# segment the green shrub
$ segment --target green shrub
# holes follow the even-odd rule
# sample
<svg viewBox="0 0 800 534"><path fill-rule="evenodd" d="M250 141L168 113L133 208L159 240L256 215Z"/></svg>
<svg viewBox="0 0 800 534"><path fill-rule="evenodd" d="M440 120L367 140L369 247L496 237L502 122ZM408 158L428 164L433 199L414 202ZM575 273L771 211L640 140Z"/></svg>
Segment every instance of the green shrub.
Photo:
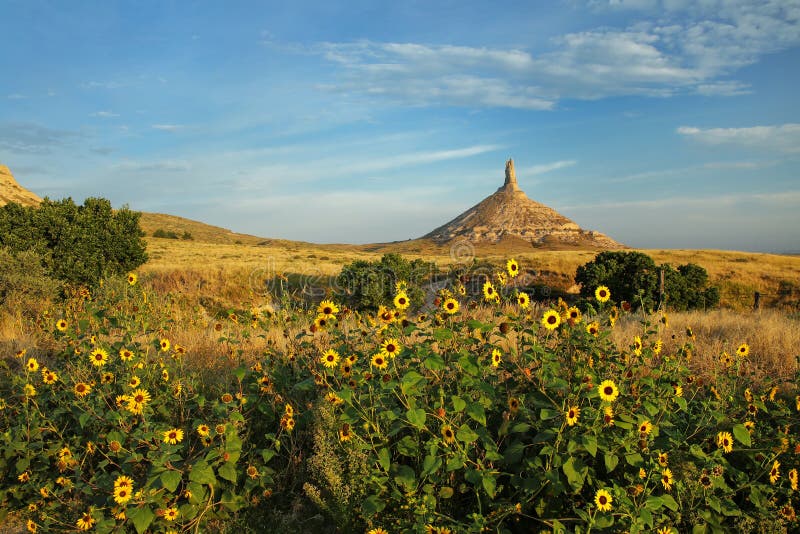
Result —
<svg viewBox="0 0 800 534"><path fill-rule="evenodd" d="M140 214L125 207L113 211L109 200L98 198L87 198L82 206L78 206L69 198L58 201L46 199L37 207L24 207L11 203L0 208L0 246L8 247L12 252L33 251L45 258L45 267L52 277L71 284L94 286L105 276L123 274L143 264L147 259L143 234L139 226Z"/></svg>
<svg viewBox="0 0 800 534"><path fill-rule="evenodd" d="M692 263L682 265L675 269L670 264L656 265L652 258L641 252L607 251L599 254L591 261L577 268L575 279L581 286L581 296L592 300L596 287L603 285L609 288L613 299L617 302L627 301L635 307L643 306L647 309L653 309L666 304L672 309L681 311L699 308L709 308L717 306L719 302L719 288L708 286L708 275L705 269ZM661 301L659 276L662 269L664 273L665 302Z"/></svg>
<svg viewBox="0 0 800 534"><path fill-rule="evenodd" d="M344 300L355 309L366 310L374 310L383 305L390 305L397 291L397 282L407 283L407 293L413 305L418 307L424 302L425 292L421 287L435 271L435 264L418 259L410 261L398 254L385 254L380 261L372 261L358 260L345 266L335 281L337 291L344 296Z"/></svg>
<svg viewBox="0 0 800 534"><path fill-rule="evenodd" d="M33 251L24 251L13 254L8 248L2 247L0 251L0 305L11 311L20 312L32 319L45 308L50 301L56 297L59 285L57 281L49 277L45 266L46 262L45 258Z"/></svg>

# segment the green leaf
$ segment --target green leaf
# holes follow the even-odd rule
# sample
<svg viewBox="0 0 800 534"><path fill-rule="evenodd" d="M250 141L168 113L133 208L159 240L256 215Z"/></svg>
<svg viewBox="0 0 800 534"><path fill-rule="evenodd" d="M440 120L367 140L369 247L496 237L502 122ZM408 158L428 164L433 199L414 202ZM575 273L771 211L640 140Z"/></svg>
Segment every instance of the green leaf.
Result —
<svg viewBox="0 0 800 534"><path fill-rule="evenodd" d="M569 484L576 491L580 490L584 483L585 477L588 472L588 466L584 465L582 461L573 457L571 457L563 464L562 469L567 478Z"/></svg>
<svg viewBox="0 0 800 534"><path fill-rule="evenodd" d="M406 373L401 379L401 390L403 394L408 395L415 391L415 387L426 380L421 374L413 370Z"/></svg>
<svg viewBox="0 0 800 534"><path fill-rule="evenodd" d="M738 441L747 447L751 447L751 437L745 426L742 424L737 424L733 427L732 432L737 441Z"/></svg>
<svg viewBox="0 0 800 534"><path fill-rule="evenodd" d="M396 482L400 485L404 486L406 490L411 491L415 488L415 484L416 476L414 470L409 466L405 465L401 465L397 467L397 472L394 477Z"/></svg>
<svg viewBox="0 0 800 534"><path fill-rule="evenodd" d="M218 473L220 477L231 482L235 484L236 483L237 473L234 462L227 462L218 468Z"/></svg>
<svg viewBox="0 0 800 534"><path fill-rule="evenodd" d="M427 476L435 472L440 468L442 464L442 460L437 456L428 454L425 458L423 462L423 468L421 473L421 477Z"/></svg>
<svg viewBox="0 0 800 534"><path fill-rule="evenodd" d="M406 413L407 418L412 425L416 427L421 429L425 427L426 415L425 409L420 408L408 410Z"/></svg>
<svg viewBox="0 0 800 534"><path fill-rule="evenodd" d="M164 488L170 492L174 492L176 490L182 479L181 472L173 470L169 470L161 473L160 479Z"/></svg>
<svg viewBox="0 0 800 534"><path fill-rule="evenodd" d="M401 454L410 457L415 457L418 452L418 445L416 440L410 436L407 435L397 443L397 451Z"/></svg>
<svg viewBox="0 0 800 534"><path fill-rule="evenodd" d="M596 436L592 435L585 435L581 437L582 444L589 454L593 457L595 457L597 453L597 440Z"/></svg>
<svg viewBox="0 0 800 534"><path fill-rule="evenodd" d="M438 341L444 341L449 340L453 338L453 333L451 330L444 328L440 328L433 331L433 337Z"/></svg>
<svg viewBox="0 0 800 534"><path fill-rule="evenodd" d="M613 471L617 466L619 461L619 457L615 454L610 452L605 452L604 459L606 470L609 473Z"/></svg>
<svg viewBox="0 0 800 534"><path fill-rule="evenodd" d="M461 425L456 433L456 436L458 440L466 444L472 443L477 440L479 436L465 423Z"/></svg>
<svg viewBox="0 0 800 534"><path fill-rule="evenodd" d="M189 474L189 480L201 484L216 484L216 479L212 467L207 463L203 459L192 466L192 468Z"/></svg>
<svg viewBox="0 0 800 534"><path fill-rule="evenodd" d="M457 455L452 457L448 459L446 466L446 471L451 472L460 469L466 464L463 457Z"/></svg>
<svg viewBox="0 0 800 534"><path fill-rule="evenodd" d="M701 524L697 524L693 526L692 530L692 534L705 534L708 532L708 528L706 524L702 523Z"/></svg>
<svg viewBox="0 0 800 534"><path fill-rule="evenodd" d="M390 455L388 449L384 448L378 450L378 460L379 464L384 471L388 472L390 465Z"/></svg>
<svg viewBox="0 0 800 534"><path fill-rule="evenodd" d="M651 496L646 499L645 506L648 510L657 511L663 507L664 503L660 496Z"/></svg>
<svg viewBox="0 0 800 534"><path fill-rule="evenodd" d="M466 406L466 402L458 396L453 395L452 397L451 395L451 400L453 404L454 409L456 412L460 412L464 410Z"/></svg>
<svg viewBox="0 0 800 534"><path fill-rule="evenodd" d="M668 494L663 494L665 495L660 496L664 506L668 508L673 511L678 511L678 505L672 496Z"/></svg>
<svg viewBox="0 0 800 534"><path fill-rule="evenodd" d="M439 489L439 496L444 499L448 499L452 497L454 493L454 492L453 488L445 486Z"/></svg>
<svg viewBox="0 0 800 534"><path fill-rule="evenodd" d="M127 511L127 515L134 525L138 534L142 534L145 533L155 517L155 515L149 507L144 506L140 508L128 509Z"/></svg>
<svg viewBox="0 0 800 534"><path fill-rule="evenodd" d="M482 405L478 403L471 403L467 408L467 414L474 420L484 426L486 426L486 417L484 409Z"/></svg>
<svg viewBox="0 0 800 534"><path fill-rule="evenodd" d="M385 500L381 496L377 495L373 495L366 498L362 503L362 511L367 517L371 517L380 512L385 508Z"/></svg>
<svg viewBox="0 0 800 534"><path fill-rule="evenodd" d="M630 453L625 455L626 462L632 466L637 466L643 463L643 457L638 453Z"/></svg>
<svg viewBox="0 0 800 534"><path fill-rule="evenodd" d="M482 479L482 484L484 489L490 498L494 498L496 491L496 480L494 476L489 473L484 473Z"/></svg>
<svg viewBox="0 0 800 534"><path fill-rule="evenodd" d="M543 408L540 412L540 420L546 420L553 419L561 414L561 412L553 409L547 408Z"/></svg>
<svg viewBox="0 0 800 534"><path fill-rule="evenodd" d="M425 359L423 363L428 369L432 371L437 371L445 368L445 364L444 360L439 354L433 353Z"/></svg>

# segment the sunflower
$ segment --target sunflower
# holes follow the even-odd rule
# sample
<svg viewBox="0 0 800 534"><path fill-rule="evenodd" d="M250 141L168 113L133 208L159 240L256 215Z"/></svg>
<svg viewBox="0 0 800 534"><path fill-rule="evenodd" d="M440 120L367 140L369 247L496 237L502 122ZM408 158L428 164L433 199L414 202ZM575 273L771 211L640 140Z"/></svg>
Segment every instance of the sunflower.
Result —
<svg viewBox="0 0 800 534"><path fill-rule="evenodd" d="M95 348L89 355L90 362L96 367L101 367L105 365L108 361L109 357L107 351L101 348Z"/></svg>
<svg viewBox="0 0 800 534"><path fill-rule="evenodd" d="M313 324L314 328L321 330L325 329L328 325L334 318L334 316L325 315L319 314L315 319Z"/></svg>
<svg viewBox="0 0 800 534"><path fill-rule="evenodd" d="M612 507L613 498L608 491L604 489L601 489L596 492L595 498L595 502L600 512L610 511Z"/></svg>
<svg viewBox="0 0 800 534"><path fill-rule="evenodd" d="M551 309L544 313L542 318L541 323L546 329L551 331L558 327L561 321L559 313Z"/></svg>
<svg viewBox="0 0 800 534"><path fill-rule="evenodd" d="M652 347L653 354L657 355L660 354L663 348L663 343L661 339L657 339L654 343Z"/></svg>
<svg viewBox="0 0 800 534"><path fill-rule="evenodd" d="M530 298L527 293L523 292L518 292L517 297L517 302L521 309L528 309L530 305Z"/></svg>
<svg viewBox="0 0 800 534"><path fill-rule="evenodd" d="M128 361L132 359L133 357L133 352L128 349L124 348L121 348L119 352L119 356L122 361Z"/></svg>
<svg viewBox="0 0 800 534"><path fill-rule="evenodd" d="M29 519L26 522L26 528L28 532L36 534L35 533L37 532L38 528L37 524L33 521Z"/></svg>
<svg viewBox="0 0 800 534"><path fill-rule="evenodd" d="M74 386L74 390L75 394L79 397L83 397L87 395L91 392L91 385L81 382L79 382Z"/></svg>
<svg viewBox="0 0 800 534"><path fill-rule="evenodd" d="M577 422L580 415L580 408L576 406L572 406L567 410L566 415L566 421L569 426L574 426Z"/></svg>
<svg viewBox="0 0 800 534"><path fill-rule="evenodd" d="M749 420L744 422L744 425L747 430L750 434L752 434L755 428L755 423Z"/></svg>
<svg viewBox="0 0 800 534"><path fill-rule="evenodd" d="M327 368L333 368L337 366L340 359L339 353L332 349L328 349L321 355L319 361Z"/></svg>
<svg viewBox="0 0 800 534"><path fill-rule="evenodd" d="M136 284L138 278L136 274L137 273L129 272L127 276L127 281L131 286Z"/></svg>
<svg viewBox="0 0 800 534"><path fill-rule="evenodd" d="M710 489L713 485L711 478L707 473L703 473L700 477L699 481L701 485L702 485L704 489Z"/></svg>
<svg viewBox="0 0 800 534"><path fill-rule="evenodd" d="M57 321L55 325L57 330L62 332L67 330L68 325L67 321L63 319L61 319Z"/></svg>
<svg viewBox="0 0 800 534"><path fill-rule="evenodd" d="M114 499L116 503L121 505L124 504L130 500L132 496L132 489L128 487L115 487L113 491Z"/></svg>
<svg viewBox="0 0 800 534"><path fill-rule="evenodd" d="M797 518L796 513L792 505L787 503L786 505L781 508L780 513L785 520L789 522L795 522Z"/></svg>
<svg viewBox="0 0 800 534"><path fill-rule="evenodd" d="M141 383L141 382L140 378L136 376L132 376L128 382L128 386L131 388L137 388Z"/></svg>
<svg viewBox="0 0 800 534"><path fill-rule="evenodd" d="M660 452L658 456L658 461L659 465L663 467L667 467L668 463L668 453L666 452Z"/></svg>
<svg viewBox="0 0 800 534"><path fill-rule="evenodd" d="M611 293L608 287L600 285L596 288L595 292L595 296L598 301L602 303L607 302L610 298Z"/></svg>
<svg viewBox="0 0 800 534"><path fill-rule="evenodd" d="M598 389L599 394L601 399L606 402L610 403L615 401L619 394L619 392L615 384L612 380L606 380L599 384Z"/></svg>
<svg viewBox="0 0 800 534"><path fill-rule="evenodd" d="M366 533L368 534L389 534L388 531L380 527L379 527L371 529Z"/></svg>
<svg viewBox="0 0 800 534"><path fill-rule="evenodd" d="M330 300L323 300L318 306L317 312L319 315L332 316L339 312L339 308Z"/></svg>
<svg viewBox="0 0 800 534"><path fill-rule="evenodd" d="M30 384L26 384L24 387L24 392L26 397L31 397L36 396L37 392L34 386Z"/></svg>
<svg viewBox="0 0 800 534"><path fill-rule="evenodd" d="M259 474L258 470L254 465L253 467L252 465L247 467L246 472L249 478L253 479L257 478Z"/></svg>
<svg viewBox="0 0 800 534"><path fill-rule="evenodd" d="M352 436L350 425L345 422L338 432L340 441L342 442L349 441Z"/></svg>
<svg viewBox="0 0 800 534"><path fill-rule="evenodd" d="M91 529L96 521L92 516L90 512L86 512L88 513L83 513L81 517L77 520L76 525L79 530L87 531Z"/></svg>
<svg viewBox="0 0 800 534"><path fill-rule="evenodd" d="M788 476L791 486L792 491L797 491L798 487L798 471L795 467L789 471Z"/></svg>
<svg viewBox="0 0 800 534"><path fill-rule="evenodd" d="M566 316L568 321L573 325L581 323L582 319L582 315L580 311L575 305L567 309Z"/></svg>
<svg viewBox="0 0 800 534"><path fill-rule="evenodd" d="M644 437L645 436L649 435L651 432L653 427L652 423L648 420L645 421L641 423L640 422L639 428L640 436Z"/></svg>
<svg viewBox="0 0 800 534"><path fill-rule="evenodd" d="M167 352L170 348L171 345L169 340L165 338L161 338L159 342L159 346L161 351L163 352Z"/></svg>
<svg viewBox="0 0 800 534"><path fill-rule="evenodd" d="M512 278L516 277L519 273L519 265L515 259L509 259L506 263L506 270L509 276Z"/></svg>
<svg viewBox="0 0 800 534"><path fill-rule="evenodd" d="M54 372L46 368L42 369L42 379L44 384L51 385L58 381L58 375Z"/></svg>
<svg viewBox="0 0 800 534"><path fill-rule="evenodd" d="M379 369L383 369L387 367L388 361L386 357L382 353L378 353L372 356L371 365Z"/></svg>
<svg viewBox="0 0 800 534"><path fill-rule="evenodd" d="M447 444L452 444L455 440L455 434L452 428L448 425L443 425L441 429L441 433L444 441Z"/></svg>
<svg viewBox="0 0 800 534"><path fill-rule="evenodd" d="M381 352L384 356L389 358L393 358L399 354L402 348L398 343L396 339L391 338L384 341L381 346Z"/></svg>
<svg viewBox="0 0 800 534"><path fill-rule="evenodd" d="M145 405L151 400L151 395L146 389L137 389L128 397L126 409L133 414L141 414Z"/></svg>
<svg viewBox="0 0 800 534"><path fill-rule="evenodd" d="M457 300L451 297L445 300L442 306L443 310L447 313L452 315L458 312L460 306Z"/></svg>
<svg viewBox="0 0 800 534"><path fill-rule="evenodd" d="M495 348L492 350L491 357L492 360L491 365L494 367L498 367L502 360L502 352L499 348Z"/></svg>
<svg viewBox="0 0 800 534"><path fill-rule="evenodd" d="M633 341L634 348L634 352L637 356L641 356L642 352L642 342L641 338L638 335L634 337L634 343Z"/></svg>
<svg viewBox="0 0 800 534"><path fill-rule="evenodd" d="M182 429L173 429L168 430L163 433L163 441L168 444L174 445L181 442L183 440L184 434Z"/></svg>
<svg viewBox="0 0 800 534"><path fill-rule="evenodd" d="M737 349L737 355L740 357L744 357L748 356L750 352L750 348L748 344L746 343L741 343Z"/></svg>
<svg viewBox="0 0 800 534"><path fill-rule="evenodd" d="M31 372L35 372L39 369L39 365L36 359L34 358L30 358L27 363L26 366L27 371Z"/></svg>
<svg viewBox="0 0 800 534"><path fill-rule="evenodd" d="M179 514L179 510L175 507L171 507L163 511L163 515L164 519L168 521L172 521L176 520Z"/></svg>
<svg viewBox="0 0 800 534"><path fill-rule="evenodd" d="M519 408L519 404L520 404L519 400L515 397L512 397L508 399L508 405L509 409L512 414L516 414Z"/></svg>
<svg viewBox="0 0 800 534"><path fill-rule="evenodd" d="M722 448L725 453L730 453L733 449L733 440L732 435L728 432L718 432L717 439L717 443L718 447Z"/></svg>
<svg viewBox="0 0 800 534"><path fill-rule="evenodd" d="M408 295L404 292L399 292L394 298L393 302L395 307L400 310L406 310L410 305L410 301Z"/></svg>
<svg viewBox="0 0 800 534"><path fill-rule="evenodd" d="M497 299L498 295L491 281L487 280L483 285L482 290L484 297L485 301L492 301Z"/></svg>
<svg viewBox="0 0 800 534"><path fill-rule="evenodd" d="M776 460L775 460L772 467L770 471L770 483L775 484L780 477L780 473L779 469L781 464Z"/></svg>
<svg viewBox="0 0 800 534"><path fill-rule="evenodd" d="M656 534L674 534L672 527L666 526L659 528Z"/></svg>
<svg viewBox="0 0 800 534"><path fill-rule="evenodd" d="M683 389L681 385L675 384L673 386L674 396L677 397L682 397L683 395Z"/></svg>
<svg viewBox="0 0 800 534"><path fill-rule="evenodd" d="M672 486L674 479L673 474L669 468L665 468L662 473L661 480L665 490L669 492L672 488Z"/></svg>
<svg viewBox="0 0 800 534"><path fill-rule="evenodd" d="M586 332L595 337L599 336L599 323L595 321L586 325Z"/></svg>
<svg viewBox="0 0 800 534"><path fill-rule="evenodd" d="M199 436L204 437L208 436L210 432L210 429L208 425L204 424L199 424L201 425L198 425L196 430Z"/></svg>

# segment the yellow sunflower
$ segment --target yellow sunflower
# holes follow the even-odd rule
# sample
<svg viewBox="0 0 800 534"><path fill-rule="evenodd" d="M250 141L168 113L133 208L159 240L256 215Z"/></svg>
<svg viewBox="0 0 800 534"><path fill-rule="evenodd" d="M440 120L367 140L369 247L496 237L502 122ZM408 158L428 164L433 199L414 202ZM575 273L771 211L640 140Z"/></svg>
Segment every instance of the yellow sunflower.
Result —
<svg viewBox="0 0 800 534"><path fill-rule="evenodd" d="M159 346L161 351L163 352L167 352L170 348L171 345L169 340L165 338L161 338L159 342Z"/></svg>
<svg viewBox="0 0 800 534"><path fill-rule="evenodd" d="M730 453L733 449L733 440L732 435L728 432L718 432L717 441L718 447L722 448L725 453Z"/></svg>
<svg viewBox="0 0 800 534"><path fill-rule="evenodd" d="M519 292L517 295L517 300L518 304L521 309L528 309L530 305L530 298L528 294L524 292Z"/></svg>
<svg viewBox="0 0 800 534"><path fill-rule="evenodd" d="M42 379L44 384L50 385L54 384L59 379L58 375L54 372L46 368L42 370Z"/></svg>
<svg viewBox="0 0 800 534"><path fill-rule="evenodd" d="M410 300L408 296L405 292L398 292L394 298L393 302L395 307L400 310L406 310L410 305Z"/></svg>
<svg viewBox="0 0 800 534"><path fill-rule="evenodd" d="M131 388L136 388L141 384L141 380L140 378L136 376L132 376L129 381L128 386Z"/></svg>
<svg viewBox="0 0 800 534"><path fill-rule="evenodd" d="M182 429L173 429L175 428L163 432L163 441L168 444L174 445L181 442L183 440L184 434Z"/></svg>
<svg viewBox="0 0 800 534"><path fill-rule="evenodd" d="M598 301L602 303L607 302L610 298L611 294L609 289L605 286L601 285L596 288L595 292L595 296Z"/></svg>
<svg viewBox="0 0 800 534"><path fill-rule="evenodd" d="M451 297L445 300L442 306L443 310L448 314L452 315L458 312L460 306L458 301Z"/></svg>
<svg viewBox="0 0 800 534"><path fill-rule="evenodd" d="M36 359L34 358L30 358L27 363L26 366L27 371L31 372L35 372L39 369L39 365Z"/></svg>
<svg viewBox="0 0 800 534"><path fill-rule="evenodd" d="M499 298L497 293L491 281L487 280L483 285L482 290L484 297L485 301L493 301Z"/></svg>
<svg viewBox="0 0 800 534"><path fill-rule="evenodd" d="M339 308L330 300L323 300L318 306L317 312L319 315L332 316L339 312Z"/></svg>
<svg viewBox="0 0 800 534"><path fill-rule="evenodd" d="M492 366L494 367L498 367L502 360L502 353L499 348L494 348L491 353L492 359Z"/></svg>
<svg viewBox="0 0 800 534"><path fill-rule="evenodd" d="M634 352L637 356L641 356L642 352L642 342L641 337L637 335L634 338L633 344L634 348Z"/></svg>
<svg viewBox="0 0 800 534"><path fill-rule="evenodd" d="M381 352L384 356L389 358L393 358L399 354L402 349L397 340L392 338L384 341L381 346Z"/></svg>
<svg viewBox="0 0 800 534"><path fill-rule="evenodd" d="M619 394L617 387L612 380L605 380L598 385L598 390L600 397L603 401L611 403L615 401Z"/></svg>
<svg viewBox="0 0 800 534"><path fill-rule="evenodd" d="M613 498L608 491L604 489L601 489L596 492L595 499L595 503L597 506L599 511L603 512L610 511L612 507Z"/></svg>
<svg viewBox="0 0 800 534"><path fill-rule="evenodd" d="M576 406L572 406L567 410L566 415L566 421L569 426L574 426L578 421L580 414L580 408Z"/></svg>
<svg viewBox="0 0 800 534"><path fill-rule="evenodd" d="M90 385L82 382L80 382L74 385L74 393L79 397L83 397L89 394L92 389Z"/></svg>
<svg viewBox="0 0 800 534"><path fill-rule="evenodd" d="M332 349L329 349L324 352L320 358L320 362L327 368L335 368L338 364L340 357L338 352Z"/></svg>
<svg viewBox="0 0 800 534"><path fill-rule="evenodd" d="M389 534L388 531L380 527L375 528L371 529L366 533L369 534Z"/></svg>
<svg viewBox="0 0 800 534"><path fill-rule="evenodd" d="M136 284L138 278L136 274L137 273L129 272L127 276L127 281L131 286Z"/></svg>
<svg viewBox="0 0 800 534"><path fill-rule="evenodd" d="M651 422L648 420L645 421L639 424L639 431L641 436L646 436L650 434L652 430L653 426Z"/></svg>
<svg viewBox="0 0 800 534"><path fill-rule="evenodd" d="M663 486L666 491L670 491L672 489L672 485L674 480L673 474L669 468L665 468L662 472L661 481Z"/></svg>
<svg viewBox="0 0 800 534"><path fill-rule="evenodd" d="M372 356L371 365L379 369L383 369L387 367L388 361L386 357L382 353L378 353Z"/></svg>
<svg viewBox="0 0 800 534"><path fill-rule="evenodd" d="M566 312L566 317L569 322L573 325L581 323L582 319L582 315L580 311L576 306L571 306Z"/></svg>
<svg viewBox="0 0 800 534"><path fill-rule="evenodd" d="M789 471L788 476L790 482L791 488L794 492L798 490L798 471L795 467Z"/></svg>
<svg viewBox="0 0 800 534"><path fill-rule="evenodd" d="M57 330L62 332L67 330L66 329L68 328L68 324L66 320L62 319L61 319L57 321L55 326Z"/></svg>
<svg viewBox="0 0 800 534"><path fill-rule="evenodd" d="M595 337L599 336L599 323L595 321L586 325L586 332Z"/></svg>
<svg viewBox="0 0 800 534"><path fill-rule="evenodd" d="M350 425L345 422L338 432L340 441L342 442L349 441L352 436Z"/></svg>
<svg viewBox="0 0 800 534"><path fill-rule="evenodd" d="M165 520L170 521L175 521L179 515L179 511L176 507L172 507L163 511L163 516Z"/></svg>
<svg viewBox="0 0 800 534"><path fill-rule="evenodd" d="M660 452L658 456L658 460L659 464L663 467L667 467L668 463L668 453L666 452Z"/></svg>
<svg viewBox="0 0 800 534"><path fill-rule="evenodd" d="M775 460L772 467L770 471L770 483L775 484L780 477L780 463L776 460Z"/></svg>
<svg viewBox="0 0 800 534"><path fill-rule="evenodd" d="M97 367L101 367L105 365L108 361L109 357L107 351L101 348L95 348L89 355L90 362Z"/></svg>
<svg viewBox="0 0 800 534"><path fill-rule="evenodd" d="M81 517L76 521L76 525L79 530L86 531L90 530L96 522L94 518L92 517L90 512L86 512L88 513L83 513Z"/></svg>
<svg viewBox="0 0 800 534"><path fill-rule="evenodd" d="M455 441L455 434L452 428L448 425L442 425L441 432L442 436L445 443L450 444Z"/></svg>
<svg viewBox="0 0 800 534"><path fill-rule="evenodd" d="M737 355L740 357L744 357L748 356L750 352L750 348L748 344L746 343L742 343L737 349Z"/></svg>
<svg viewBox="0 0 800 534"><path fill-rule="evenodd" d="M133 357L133 352L130 350L126 348L122 348L119 352L120 359L123 361L128 361L132 359Z"/></svg>
<svg viewBox="0 0 800 534"><path fill-rule="evenodd" d="M506 270L509 276L512 278L516 277L519 273L519 265L515 259L509 259L506 263Z"/></svg>
<svg viewBox="0 0 800 534"><path fill-rule="evenodd" d="M127 487L115 487L113 491L114 499L116 503L121 505L127 503L131 498L133 493L131 488Z"/></svg>
<svg viewBox="0 0 800 534"><path fill-rule="evenodd" d="M30 384L26 384L24 387L24 392L26 397L31 397L36 396L37 392L34 386Z"/></svg>
<svg viewBox="0 0 800 534"><path fill-rule="evenodd" d="M204 424L199 424L196 430L199 436L204 437L208 436L210 432L210 428L208 425Z"/></svg>
<svg viewBox="0 0 800 534"><path fill-rule="evenodd" d="M542 318L541 323L546 329L551 331L555 329L560 325L561 319L559 313L556 311L551 309L544 313Z"/></svg>

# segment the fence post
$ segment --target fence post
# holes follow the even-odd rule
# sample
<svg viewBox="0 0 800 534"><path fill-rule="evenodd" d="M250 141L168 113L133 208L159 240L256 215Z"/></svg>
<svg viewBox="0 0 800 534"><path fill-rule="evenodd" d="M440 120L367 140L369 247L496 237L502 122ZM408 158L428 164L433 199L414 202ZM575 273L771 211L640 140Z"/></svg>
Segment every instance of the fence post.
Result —
<svg viewBox="0 0 800 534"><path fill-rule="evenodd" d="M754 294L754 310L759 310L760 306L760 300L761 294L757 290Z"/></svg>

